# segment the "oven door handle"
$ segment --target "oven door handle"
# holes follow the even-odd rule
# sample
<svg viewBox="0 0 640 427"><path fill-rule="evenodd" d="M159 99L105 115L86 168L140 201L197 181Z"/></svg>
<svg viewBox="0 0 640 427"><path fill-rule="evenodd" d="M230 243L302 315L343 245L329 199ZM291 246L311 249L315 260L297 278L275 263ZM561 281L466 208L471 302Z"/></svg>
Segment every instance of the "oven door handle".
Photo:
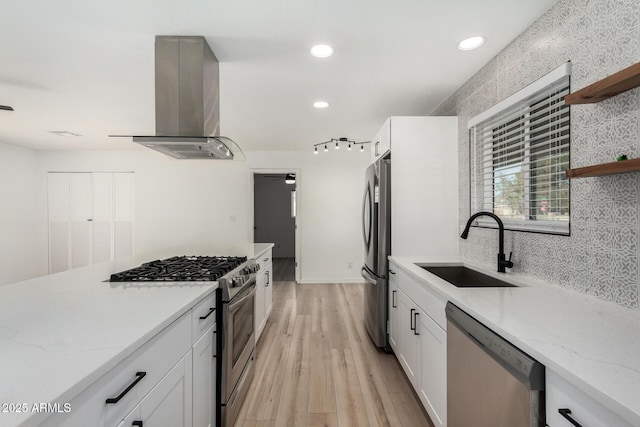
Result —
<svg viewBox="0 0 640 427"><path fill-rule="evenodd" d="M237 301L232 301L229 305L229 309L232 310L232 307L241 304L246 300L254 297L256 291L255 289L255 285L254 285L252 290L245 296L239 300Z"/></svg>

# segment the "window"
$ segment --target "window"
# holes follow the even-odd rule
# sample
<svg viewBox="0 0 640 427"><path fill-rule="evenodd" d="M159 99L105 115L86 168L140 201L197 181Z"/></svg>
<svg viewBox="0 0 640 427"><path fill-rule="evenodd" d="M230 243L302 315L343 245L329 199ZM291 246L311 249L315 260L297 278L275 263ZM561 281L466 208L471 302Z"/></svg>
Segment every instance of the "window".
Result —
<svg viewBox="0 0 640 427"><path fill-rule="evenodd" d="M561 67L469 121L471 152L471 208L473 212L489 211L499 216L507 229L562 234L569 234L569 181L564 174L569 165L570 129L570 107L564 103L564 98L570 91L570 64L566 63Z"/></svg>

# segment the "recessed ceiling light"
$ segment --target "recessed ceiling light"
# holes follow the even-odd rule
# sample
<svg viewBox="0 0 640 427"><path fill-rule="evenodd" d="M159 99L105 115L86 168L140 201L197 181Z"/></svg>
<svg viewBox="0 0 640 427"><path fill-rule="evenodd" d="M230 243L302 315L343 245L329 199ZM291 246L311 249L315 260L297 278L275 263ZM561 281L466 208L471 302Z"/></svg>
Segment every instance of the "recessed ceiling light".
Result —
<svg viewBox="0 0 640 427"><path fill-rule="evenodd" d="M317 101L313 103L313 105L315 108L322 109L327 108L329 105L329 103L325 101Z"/></svg>
<svg viewBox="0 0 640 427"><path fill-rule="evenodd" d="M333 54L333 50L331 46L322 44L318 44L320 45L316 45L311 48L310 52L314 57L321 58L326 58L332 55Z"/></svg>
<svg viewBox="0 0 640 427"><path fill-rule="evenodd" d="M458 44L458 49L463 51L472 50L477 48L481 46L485 43L485 38L481 36L475 36L463 40L459 43Z"/></svg>
<svg viewBox="0 0 640 427"><path fill-rule="evenodd" d="M83 135L78 134L68 131L48 131L51 133L55 134L59 136L70 137L78 137Z"/></svg>

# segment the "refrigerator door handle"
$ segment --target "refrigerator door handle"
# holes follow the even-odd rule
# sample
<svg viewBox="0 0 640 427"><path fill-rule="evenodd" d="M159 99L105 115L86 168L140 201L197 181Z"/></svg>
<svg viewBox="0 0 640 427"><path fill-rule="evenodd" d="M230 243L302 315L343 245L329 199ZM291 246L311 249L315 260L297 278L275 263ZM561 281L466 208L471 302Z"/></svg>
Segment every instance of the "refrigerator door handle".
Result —
<svg viewBox="0 0 640 427"><path fill-rule="evenodd" d="M369 283L376 286L377 282L376 278L373 277L365 267L363 267L361 271L362 277Z"/></svg>
<svg viewBox="0 0 640 427"><path fill-rule="evenodd" d="M371 200L371 194L370 187L367 183L363 198L362 209L362 229L363 237L365 248L368 252L370 248L370 243L372 223ZM367 229L367 224L366 217L367 213L369 215L368 230ZM367 201L369 202L369 206L367 206Z"/></svg>

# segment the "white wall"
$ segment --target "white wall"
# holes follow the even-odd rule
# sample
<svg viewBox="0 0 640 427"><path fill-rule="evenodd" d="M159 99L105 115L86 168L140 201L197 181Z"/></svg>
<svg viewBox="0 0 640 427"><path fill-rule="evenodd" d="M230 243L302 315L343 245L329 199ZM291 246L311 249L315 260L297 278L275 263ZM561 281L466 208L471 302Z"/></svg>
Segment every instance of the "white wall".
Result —
<svg viewBox="0 0 640 427"><path fill-rule="evenodd" d="M300 279L301 283L361 282L360 270L364 256L361 229L361 212L362 194L364 187L364 172L371 159L369 152L361 153L357 150L352 152L331 150L327 153L321 152L315 156L310 148L308 152L246 152L249 169L259 169L262 174L266 169L283 170L299 170L297 177L297 185L298 229L300 241ZM352 268L348 269L348 263L352 263Z"/></svg>
<svg viewBox="0 0 640 427"><path fill-rule="evenodd" d="M135 172L134 185L134 219L134 253L142 253L164 248L201 243L212 246L223 255L242 255L248 253L249 243L249 174L246 162L238 162L195 160L174 160L150 150L140 151L51 151L38 153L38 198L45 201L44 208L38 209L38 222L46 225L46 177L48 171L131 171ZM46 274L47 259L46 248L46 227L38 234L41 238L39 245L45 250L40 263L40 274Z"/></svg>
<svg viewBox="0 0 640 427"><path fill-rule="evenodd" d="M0 143L0 284L6 284L31 278L37 276L37 265L38 257L33 255L37 252L37 235L35 231L37 198L36 191L36 172L37 158L35 152L31 150L7 144Z"/></svg>

